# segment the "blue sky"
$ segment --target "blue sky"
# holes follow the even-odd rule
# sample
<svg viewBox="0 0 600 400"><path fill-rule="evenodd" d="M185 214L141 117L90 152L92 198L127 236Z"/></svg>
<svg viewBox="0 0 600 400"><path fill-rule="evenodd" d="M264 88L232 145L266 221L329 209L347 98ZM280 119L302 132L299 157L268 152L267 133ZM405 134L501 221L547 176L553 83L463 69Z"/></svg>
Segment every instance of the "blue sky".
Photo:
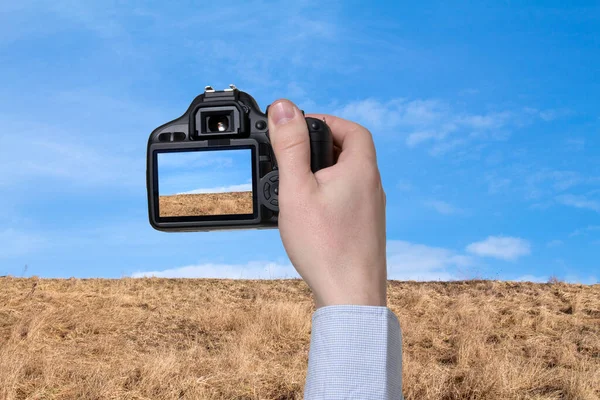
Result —
<svg viewBox="0 0 600 400"><path fill-rule="evenodd" d="M293 100L307 112L332 113L361 123L373 132L387 200L388 278L434 280L478 278L545 281L551 276L574 282L595 283L600 277L600 9L596 2L417 2L361 2L357 1L205 2L39 1L5 3L0 18L0 170L0 275L55 277L189 276L244 278L298 277L285 254L277 230L183 233L155 232L148 223L145 184L145 152L148 135L157 126L181 115L207 84L221 89L232 83L253 95L262 107L283 96Z"/></svg>
<svg viewBox="0 0 600 400"><path fill-rule="evenodd" d="M248 191L252 191L252 161L250 149L237 149L233 150L176 152L158 153L158 163L159 196L189 193L214 193Z"/></svg>

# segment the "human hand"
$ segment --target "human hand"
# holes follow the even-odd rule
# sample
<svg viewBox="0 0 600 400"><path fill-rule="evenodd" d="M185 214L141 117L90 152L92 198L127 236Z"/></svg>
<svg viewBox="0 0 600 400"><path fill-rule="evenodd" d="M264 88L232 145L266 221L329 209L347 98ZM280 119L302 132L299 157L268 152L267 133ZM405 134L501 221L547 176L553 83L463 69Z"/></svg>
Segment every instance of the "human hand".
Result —
<svg viewBox="0 0 600 400"><path fill-rule="evenodd" d="M375 149L371 133L361 125L329 115L311 114L307 116L325 120L332 132L337 161L335 165L312 173L310 166L310 141L306 122L300 110L292 103L286 100L280 100L270 105L268 115L269 133L279 170L279 230L286 251L294 267L312 290L317 308L330 305L343 304L387 306L387 280L385 210L386 199L377 165Z"/></svg>

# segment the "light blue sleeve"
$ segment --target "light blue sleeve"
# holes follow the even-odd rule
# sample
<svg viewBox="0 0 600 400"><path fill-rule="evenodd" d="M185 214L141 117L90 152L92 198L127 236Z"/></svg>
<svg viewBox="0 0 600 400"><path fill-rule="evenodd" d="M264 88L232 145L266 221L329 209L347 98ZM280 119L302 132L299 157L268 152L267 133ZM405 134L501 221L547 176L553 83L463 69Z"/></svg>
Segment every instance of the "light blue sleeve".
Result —
<svg viewBox="0 0 600 400"><path fill-rule="evenodd" d="M313 313L307 376L304 391L304 399L311 400L359 399L364 400L402 400L402 355L400 326L396 315L388 307L380 306L345 305L334 305L319 308Z"/></svg>

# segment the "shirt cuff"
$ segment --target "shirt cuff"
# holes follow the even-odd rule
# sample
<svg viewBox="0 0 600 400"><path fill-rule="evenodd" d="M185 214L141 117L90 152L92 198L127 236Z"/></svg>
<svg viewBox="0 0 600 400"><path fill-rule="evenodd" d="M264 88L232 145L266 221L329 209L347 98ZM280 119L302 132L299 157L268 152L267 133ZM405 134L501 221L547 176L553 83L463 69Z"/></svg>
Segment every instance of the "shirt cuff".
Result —
<svg viewBox="0 0 600 400"><path fill-rule="evenodd" d="M346 305L334 305L318 308L313 315L308 367L305 389L305 399L360 399L367 400L374 399L381 400L402 399L402 367L401 332L398 319L391 309L381 306Z"/></svg>

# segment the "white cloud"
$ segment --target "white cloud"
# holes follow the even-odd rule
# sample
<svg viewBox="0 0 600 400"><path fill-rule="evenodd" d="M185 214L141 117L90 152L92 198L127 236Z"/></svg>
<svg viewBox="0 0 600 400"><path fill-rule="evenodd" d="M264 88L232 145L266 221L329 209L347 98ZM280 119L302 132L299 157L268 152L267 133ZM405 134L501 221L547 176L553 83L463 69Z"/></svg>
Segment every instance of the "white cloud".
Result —
<svg viewBox="0 0 600 400"><path fill-rule="evenodd" d="M178 193L176 194L193 194L216 193L222 193L239 192L252 191L252 183L244 183L246 184L241 184L228 186L224 186L211 188L201 188L189 191Z"/></svg>
<svg viewBox="0 0 600 400"><path fill-rule="evenodd" d="M484 115L470 115L458 116L455 121L456 123L477 130L497 129L507 124L513 116L513 113L506 111L501 112L494 112Z"/></svg>
<svg viewBox="0 0 600 400"><path fill-rule="evenodd" d="M390 128L400 123L401 116L399 111L395 110L396 101L384 104L374 99L367 99L350 103L332 112L332 114L344 118L363 123L369 129L386 128Z"/></svg>
<svg viewBox="0 0 600 400"><path fill-rule="evenodd" d="M580 284L589 285L593 285L598 283L598 279L597 277L592 275L585 277L580 277L576 275L570 274L566 275L564 281L569 283Z"/></svg>
<svg viewBox="0 0 600 400"><path fill-rule="evenodd" d="M427 127L440 128L446 122L444 117L448 112L445 104L436 100L408 100L399 98L384 102L370 98L364 100L352 102L336 109L332 114L361 123L370 129L382 130L388 128L406 128L410 128L410 133L422 131L421 136L428 138L444 134L438 129L433 129L428 132ZM453 130L454 126L445 126L444 132Z"/></svg>
<svg viewBox="0 0 600 400"><path fill-rule="evenodd" d="M484 257L489 257L512 261L517 259L522 256L529 255L531 251L529 242L520 238L500 236L489 236L488 238L482 241L469 244L466 249L469 253Z"/></svg>
<svg viewBox="0 0 600 400"><path fill-rule="evenodd" d="M434 247L397 240L390 240L387 244L387 253L388 279L401 280L440 280L445 281L456 279L456 268L468 267L474 264L474 260L470 257L466 256L445 248Z"/></svg>
<svg viewBox="0 0 600 400"><path fill-rule="evenodd" d="M566 195L557 196L556 199L560 204L582 209L589 209L600 213L600 201L592 200L584 196L578 195L564 194Z"/></svg>
<svg viewBox="0 0 600 400"><path fill-rule="evenodd" d="M573 284L593 285L598 283L597 277L593 276L584 277L584 278L573 275L567 275L563 277L547 276L542 276L527 274L514 279L506 279L509 281L523 282L544 283L548 283L552 278L556 278L559 282L563 282Z"/></svg>
<svg viewBox="0 0 600 400"><path fill-rule="evenodd" d="M430 246L399 240L388 240L387 245L387 265L388 279L392 280L441 281L448 281L458 279L464 279L469 274L469 270L481 264L481 260L474 256L469 255L446 248ZM219 263L205 263L152 271L140 271L133 273L131 277L148 277L152 276L174 278L210 278L233 279L273 279L300 278L292 264L279 261L251 261L246 263L235 264ZM489 237L485 241L469 245L467 251L472 252L476 255L489 256L511 260L525 254L529 254L529 244L522 239Z"/></svg>
<svg viewBox="0 0 600 400"><path fill-rule="evenodd" d="M432 200L425 203L426 206L433 209L439 213L445 215L450 215L455 214L462 213L462 210L444 201L436 200Z"/></svg>
<svg viewBox="0 0 600 400"><path fill-rule="evenodd" d="M144 277L183 278L208 278L231 279L270 279L301 278L291 264L285 264L274 262L268 262L252 261L245 264L227 264L207 263L180 267L157 271L136 272L131 275L135 278Z"/></svg>
<svg viewBox="0 0 600 400"><path fill-rule="evenodd" d="M409 134L406 140L406 144L410 147L414 147L430 139L436 138L440 139L445 137L445 133L437 133L433 131L417 131Z"/></svg>
<svg viewBox="0 0 600 400"><path fill-rule="evenodd" d="M475 262L472 258L444 248L434 247L397 240L387 241L387 257L388 279L401 280L449 280L456 279L456 268L469 267ZM175 278L216 278L239 279L267 279L300 278L292 265L280 262L270 262L253 261L243 264L206 263L153 271L143 271L135 272L131 277L147 277L151 276Z"/></svg>

